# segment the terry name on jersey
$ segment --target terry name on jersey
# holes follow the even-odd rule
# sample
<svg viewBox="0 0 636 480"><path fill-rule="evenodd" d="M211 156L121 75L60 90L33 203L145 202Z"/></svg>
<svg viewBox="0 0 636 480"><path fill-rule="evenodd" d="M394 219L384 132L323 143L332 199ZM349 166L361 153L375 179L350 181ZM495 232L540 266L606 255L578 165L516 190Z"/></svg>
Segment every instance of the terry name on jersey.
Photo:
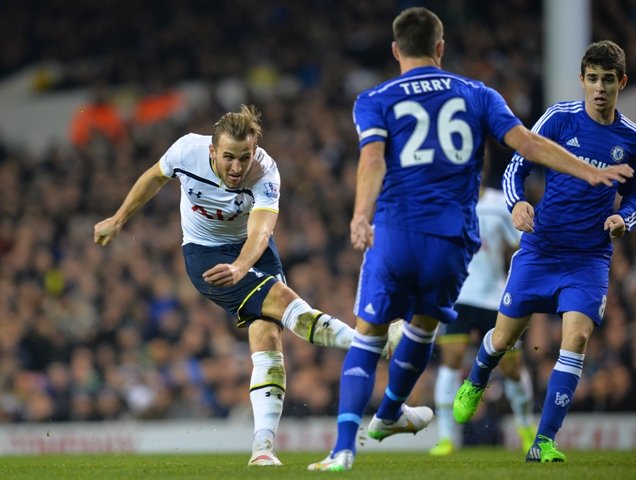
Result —
<svg viewBox="0 0 636 480"><path fill-rule="evenodd" d="M436 78L438 79L413 81L401 83L398 85L403 89L405 94L409 95L437 91L449 90L451 87L451 78Z"/></svg>

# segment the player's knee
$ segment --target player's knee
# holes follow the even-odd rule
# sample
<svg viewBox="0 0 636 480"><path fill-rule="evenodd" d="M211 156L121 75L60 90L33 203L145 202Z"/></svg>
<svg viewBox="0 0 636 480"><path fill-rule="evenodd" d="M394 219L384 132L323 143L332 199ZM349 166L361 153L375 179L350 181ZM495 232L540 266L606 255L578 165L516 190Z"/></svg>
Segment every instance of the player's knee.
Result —
<svg viewBox="0 0 636 480"><path fill-rule="evenodd" d="M280 320L289 304L299 297L292 289L282 282L277 282L269 291L263 302L262 309L262 314L266 316Z"/></svg>
<svg viewBox="0 0 636 480"><path fill-rule="evenodd" d="M250 325L249 330L250 345L254 351L282 351L282 337L280 327L273 322L261 320L257 320Z"/></svg>
<svg viewBox="0 0 636 480"><path fill-rule="evenodd" d="M514 346L517 340L510 332L504 331L498 331L495 327L492 337L492 345L496 352L504 352L512 349Z"/></svg>
<svg viewBox="0 0 636 480"><path fill-rule="evenodd" d="M567 350L572 351L576 353L584 353L591 333L583 330L577 330L569 335L569 338L564 338L562 347Z"/></svg>
<svg viewBox="0 0 636 480"><path fill-rule="evenodd" d="M293 301L299 297L291 288L282 282L278 282L272 288L268 296L268 300L271 296L271 300L280 305L283 310Z"/></svg>
<svg viewBox="0 0 636 480"><path fill-rule="evenodd" d="M451 351L446 351L442 350L442 363L450 368L455 369L459 369L462 365L465 352L465 349L458 349Z"/></svg>

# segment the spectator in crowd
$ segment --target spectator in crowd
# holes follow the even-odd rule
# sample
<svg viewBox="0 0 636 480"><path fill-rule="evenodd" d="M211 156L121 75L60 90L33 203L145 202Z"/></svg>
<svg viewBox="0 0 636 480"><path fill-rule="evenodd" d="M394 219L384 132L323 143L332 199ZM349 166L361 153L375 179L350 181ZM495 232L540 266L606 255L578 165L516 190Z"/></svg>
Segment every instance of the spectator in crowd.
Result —
<svg viewBox="0 0 636 480"><path fill-rule="evenodd" d="M140 95L135 104L132 116L132 121L139 126L149 126L167 121L184 114L186 105L184 94L175 88L171 88L164 85L161 79L156 79L151 82L149 87Z"/></svg>
<svg viewBox="0 0 636 480"><path fill-rule="evenodd" d="M100 137L104 138L107 142L118 143L124 138L126 130L124 121L116 105L111 101L109 89L106 85L100 83L93 88L89 102L78 107L71 120L69 136L72 143L77 146L83 146L95 139Z"/></svg>

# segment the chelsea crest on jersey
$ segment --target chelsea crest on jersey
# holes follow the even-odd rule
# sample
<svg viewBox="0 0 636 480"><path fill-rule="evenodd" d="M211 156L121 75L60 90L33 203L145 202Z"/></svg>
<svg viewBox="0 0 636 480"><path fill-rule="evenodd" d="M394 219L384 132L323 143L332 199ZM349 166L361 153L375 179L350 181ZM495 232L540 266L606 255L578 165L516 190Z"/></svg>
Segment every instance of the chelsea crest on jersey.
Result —
<svg viewBox="0 0 636 480"><path fill-rule="evenodd" d="M257 147L254 160L249 169L240 188L232 189L226 187L212 169L208 151L213 139L209 136L190 133L182 137L173 144L160 159L160 166L163 174L172 178L178 178L181 184L180 212L183 235L183 244L191 243L208 246L215 246L244 241L247 237L247 223L250 212L256 209L262 209L279 212L280 176L275 162L262 148Z"/></svg>

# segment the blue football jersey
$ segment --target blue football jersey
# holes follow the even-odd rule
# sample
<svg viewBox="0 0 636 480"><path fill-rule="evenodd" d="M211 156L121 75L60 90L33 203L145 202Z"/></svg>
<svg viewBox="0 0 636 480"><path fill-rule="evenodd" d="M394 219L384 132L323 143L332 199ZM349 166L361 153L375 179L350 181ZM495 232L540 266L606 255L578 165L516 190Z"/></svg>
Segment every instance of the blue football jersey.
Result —
<svg viewBox="0 0 636 480"><path fill-rule="evenodd" d="M521 123L511 111L499 93L480 82L432 67L416 68L361 93L354 104L353 114L361 148L368 143L378 141L385 142L385 159L387 168L381 193L378 198L373 222L377 225L442 236L468 238L478 243L478 224L475 212L486 138L490 134L500 141L509 130Z"/></svg>
<svg viewBox="0 0 636 480"><path fill-rule="evenodd" d="M603 185L592 187L585 181L545 168L545 193L535 208L535 232L522 235L521 247L561 255L569 253L579 254L585 252L609 255L612 251L611 241L608 232L604 230L604 223L607 217L614 213L614 204L617 191L623 196L618 212L624 219L628 229L632 230L636 224L636 190L633 178L623 184L616 182L611 188ZM550 138L584 161L599 168L605 168L613 164L628 163L636 168L636 125L617 111L615 121L610 125L599 124L590 118L582 101L558 103L548 108L532 129L536 132ZM534 164L515 153L505 172L503 182L507 205L510 211L517 201L524 200L524 181Z"/></svg>

